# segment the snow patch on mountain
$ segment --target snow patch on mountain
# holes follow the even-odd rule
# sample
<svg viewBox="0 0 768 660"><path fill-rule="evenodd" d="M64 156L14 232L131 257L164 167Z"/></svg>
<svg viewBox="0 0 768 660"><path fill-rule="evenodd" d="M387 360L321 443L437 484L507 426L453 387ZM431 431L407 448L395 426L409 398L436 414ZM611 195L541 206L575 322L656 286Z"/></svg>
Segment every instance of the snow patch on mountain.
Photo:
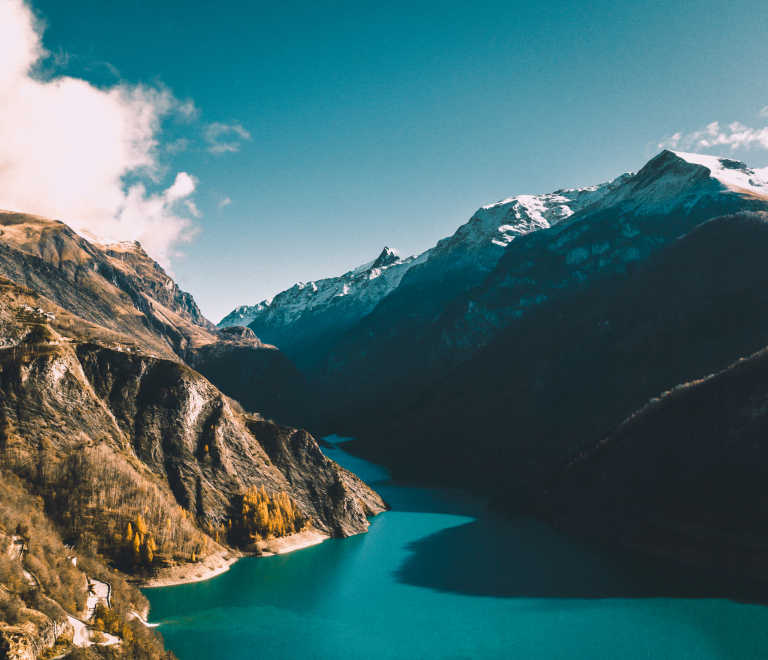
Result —
<svg viewBox="0 0 768 660"><path fill-rule="evenodd" d="M404 274L413 266L425 261L430 251L405 258L400 258L395 250L385 247L381 254L374 260L352 270L341 276L303 283L298 283L274 297L252 306L242 306L235 309L218 324L219 328L237 325L248 325L256 321L274 326L287 325L314 311L335 308L346 311L353 306L364 311L356 310L358 314L366 313L399 284Z"/></svg>
<svg viewBox="0 0 768 660"><path fill-rule="evenodd" d="M269 298L253 306L241 306L236 308L219 323L217 327L222 328L234 326L247 326L255 319L258 314L268 307L272 302L273 298Z"/></svg>
<svg viewBox="0 0 768 660"><path fill-rule="evenodd" d="M469 265L481 271L491 270L509 243L517 237L557 224L581 209L600 200L634 175L627 173L609 182L585 188L560 190L544 195L518 195L481 208L451 236L438 242L437 246L421 254L403 259L398 256L395 250L386 247L377 258L338 277L297 284L271 299L252 306L242 306L235 309L218 324L220 328L236 325L248 325L256 321L274 326L286 326L312 311L333 306L344 312L354 303L368 311L399 285L402 278L411 267L427 263L442 269L446 263L451 267ZM344 298L348 299L343 307L339 301Z"/></svg>
<svg viewBox="0 0 768 660"><path fill-rule="evenodd" d="M559 190L555 192L541 195L521 195L508 198L480 209L450 237L439 241L429 257L431 261L448 258L456 260L458 266L461 261L474 262L487 270L494 266L504 248L517 237L542 229L548 228L568 218L578 211L598 201L615 190L632 177L633 173L627 173L611 181L585 188Z"/></svg>
<svg viewBox="0 0 768 660"><path fill-rule="evenodd" d="M679 152L673 152L679 157L692 164L704 166L710 171L710 176L720 181L728 188L739 191L749 191L764 196L768 196L768 183L765 179L768 168L761 170L754 170L747 167L745 163L736 160L699 154L694 154Z"/></svg>
<svg viewBox="0 0 768 660"><path fill-rule="evenodd" d="M597 204L598 208L619 208L624 212L634 212L640 215L664 214L676 209L689 210L708 198L714 198L725 193L733 193L768 200L768 168L761 170L750 169L743 162L727 158L665 150L648 162L637 175L633 176L622 185L603 197Z"/></svg>

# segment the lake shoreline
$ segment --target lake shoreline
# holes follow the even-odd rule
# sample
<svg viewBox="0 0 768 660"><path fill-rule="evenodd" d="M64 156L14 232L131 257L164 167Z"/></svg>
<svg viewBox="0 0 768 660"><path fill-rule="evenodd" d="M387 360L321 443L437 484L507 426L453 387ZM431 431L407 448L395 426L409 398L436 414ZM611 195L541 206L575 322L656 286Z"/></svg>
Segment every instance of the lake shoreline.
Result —
<svg viewBox="0 0 768 660"><path fill-rule="evenodd" d="M207 556L198 562L160 569L154 576L130 581L140 588L156 588L174 586L207 580L222 574L227 571L235 562L244 557L267 557L299 550L319 544L332 537L314 529L307 529L289 536L257 542L258 552L245 552L225 549Z"/></svg>

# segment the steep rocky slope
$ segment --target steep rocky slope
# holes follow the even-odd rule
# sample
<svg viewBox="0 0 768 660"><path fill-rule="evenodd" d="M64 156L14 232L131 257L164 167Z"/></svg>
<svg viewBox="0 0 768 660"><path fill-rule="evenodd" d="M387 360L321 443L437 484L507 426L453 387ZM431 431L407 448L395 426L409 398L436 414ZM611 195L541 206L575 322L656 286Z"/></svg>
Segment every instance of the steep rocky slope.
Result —
<svg viewBox="0 0 768 660"><path fill-rule="evenodd" d="M448 300L429 298L430 285L418 282L419 268L412 269L398 288L341 340L329 359L325 370L315 375L327 397L324 404L336 427L347 424L348 430L359 433L397 413L417 393L438 381L512 325L525 324L528 316L545 302L566 297L596 282L622 275L700 224L719 215L746 210L768 210L768 186L741 162L712 158L711 169L689 155L663 152L633 176L621 177L602 197L553 226L528 233L511 242L492 271L474 288L462 287ZM736 186L731 179L745 179L743 186Z"/></svg>
<svg viewBox="0 0 768 660"><path fill-rule="evenodd" d="M288 373L300 387L304 381L296 369L276 348L262 344L245 328L220 332L203 318L195 305L136 244L105 246L82 239L61 223L19 214L0 213L0 416L0 469L15 482L1 485L34 502L7 523L0 512L0 533L15 532L32 548L49 547L61 555L65 538L91 575L110 580L116 589L129 589L114 568L129 572L150 571L226 552L219 544L249 541L232 536L232 519L243 514L243 494L257 489L297 513L294 520L337 538L366 531L369 517L386 509L384 502L358 479L325 457L309 433L263 421L245 411L181 359L215 370L234 353L265 381L261 392L248 392L254 407L261 409L271 390L286 386L273 378ZM33 564L39 577L29 578L19 601L12 577L22 569L0 562L0 646L25 647L35 657L65 630L48 635L50 616L85 616L80 598L69 595L54 578L69 571L69 560L52 559ZM159 659L163 645L140 624L130 624L131 611L147 607L139 593L129 591L115 600L121 606L101 613L98 625L124 640L114 657ZM268 511L269 529L287 529L275 511ZM85 580L74 591L85 597Z"/></svg>
<svg viewBox="0 0 768 660"><path fill-rule="evenodd" d="M191 295L180 290L174 281L134 242L106 244L93 237L85 238L76 234L65 224L36 216L0 211L0 274L20 284L26 285L80 318L101 327L104 332L121 334L119 349L128 352L138 350L172 360L183 360L199 371L211 376L225 393L235 398L245 391L243 403L249 411L284 421L288 420L287 410L298 412L294 420L302 419L306 404L305 382L293 364L272 346L236 333L222 333L202 315ZM234 361L239 364L237 372L229 379L221 367Z"/></svg>
<svg viewBox="0 0 768 660"><path fill-rule="evenodd" d="M174 359L189 348L216 341L215 327L203 317L190 295L180 291L159 265L150 259L137 243L104 244L88 241L60 222L26 214L0 211L0 274L20 284L25 285L87 321L126 335L127 339L163 357Z"/></svg>
<svg viewBox="0 0 768 660"><path fill-rule="evenodd" d="M319 483L311 491L291 486L282 470L295 470L290 462L275 466L247 426L248 417L235 412L226 398L210 382L182 363L141 353L139 349L124 351L118 335L105 342L101 327L86 323L31 290L4 280L0 292L0 316L6 346L0 353L0 427L6 429L2 441L8 460L21 464L38 464L42 456L63 458L80 446L104 445L204 523L217 526L227 519L232 497L252 485L264 485L268 491L287 491L321 530L342 536L366 530L365 509L354 500L345 505L343 518L329 517L322 512L334 510L339 487L330 492L319 484L343 483L347 477L330 461L319 455L305 481L311 484L316 477ZM292 436L286 433L279 435L287 444ZM305 444L317 447L308 435Z"/></svg>

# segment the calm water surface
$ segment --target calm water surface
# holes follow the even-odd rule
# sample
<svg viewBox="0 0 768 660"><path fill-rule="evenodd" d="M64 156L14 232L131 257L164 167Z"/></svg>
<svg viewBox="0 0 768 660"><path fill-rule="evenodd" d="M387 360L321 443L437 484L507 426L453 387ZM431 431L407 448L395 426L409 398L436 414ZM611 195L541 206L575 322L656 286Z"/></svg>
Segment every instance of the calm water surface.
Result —
<svg viewBox="0 0 768 660"><path fill-rule="evenodd" d="M145 591L152 605L150 620L161 623L160 631L181 660L285 659L354 660L515 658L526 659L768 659L768 607L748 602L768 602L765 588L755 583L630 553L606 550L573 540L540 523L525 519L505 517L486 508L483 501L463 492L408 487L390 482L385 471L334 446L325 453L372 485L390 504L393 510L375 518L368 533L279 556L238 561L226 574L204 582Z"/></svg>

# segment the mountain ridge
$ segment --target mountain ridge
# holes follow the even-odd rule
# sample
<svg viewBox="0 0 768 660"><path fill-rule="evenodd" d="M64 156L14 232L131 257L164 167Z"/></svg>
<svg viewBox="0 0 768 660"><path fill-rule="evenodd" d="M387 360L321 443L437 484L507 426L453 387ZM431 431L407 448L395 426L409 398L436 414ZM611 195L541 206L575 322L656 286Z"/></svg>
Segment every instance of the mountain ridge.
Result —
<svg viewBox="0 0 768 660"><path fill-rule="evenodd" d="M141 575L237 553L244 549L256 552L257 541L306 529L325 536L342 537L367 531L370 517L388 508L381 498L356 477L325 457L313 437L302 430L275 424L245 411L189 365L206 372L231 355L246 356L247 377L260 376L265 385L248 402L261 412L288 392L279 379L292 364L274 347L265 345L246 329L219 331L201 315L197 306L136 243L106 244L89 242L61 222L18 213L0 212L0 469L0 491L24 506L13 513L0 506L0 562L4 576L0 599L0 648L26 649L33 658L58 641L66 650L67 616L87 620L123 641L121 658L165 658L161 641L135 620L134 610L146 614L147 600L124 583L126 572ZM84 610L87 586L82 571L114 584L114 606L105 615ZM17 536L34 551L35 584L10 579L24 566L4 549ZM264 500L258 517L251 516L248 497ZM80 563L76 570L64 554L64 539ZM69 579L66 589L53 576Z"/></svg>

